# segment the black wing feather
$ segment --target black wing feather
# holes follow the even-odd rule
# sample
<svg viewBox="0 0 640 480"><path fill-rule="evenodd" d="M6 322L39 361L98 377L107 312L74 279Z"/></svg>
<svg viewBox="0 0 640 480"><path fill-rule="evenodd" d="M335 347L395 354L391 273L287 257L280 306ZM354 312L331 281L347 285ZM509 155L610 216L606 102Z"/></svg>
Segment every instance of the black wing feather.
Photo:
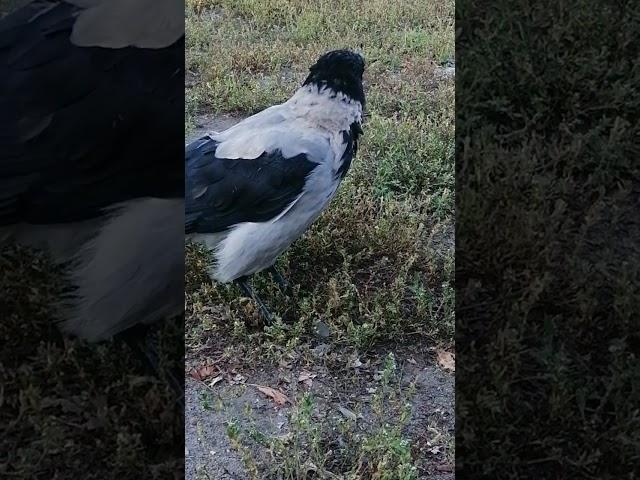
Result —
<svg viewBox="0 0 640 480"><path fill-rule="evenodd" d="M343 141L345 143L346 147L341 159L341 164L337 171L340 178L344 179L351 165L353 159L357 152L358 146L358 138L363 132L359 123L355 122L350 125L349 131L342 131Z"/></svg>
<svg viewBox="0 0 640 480"><path fill-rule="evenodd" d="M184 195L184 180L180 157L183 146L183 111L184 36L169 47L162 49L79 47L71 43L70 36L78 7L63 1L38 0L0 20L0 186L0 226L17 222L40 223L57 223L78 221L99 216L105 207L134 198L149 196L166 198Z"/></svg>
<svg viewBox="0 0 640 480"><path fill-rule="evenodd" d="M211 233L222 232L236 224L243 222L261 222L270 220L282 212L303 190L306 178L318 164L310 160L303 154L288 158L283 157L280 151L265 153L253 160L216 158L215 154L218 143L209 137L203 137L189 145L186 150L185 174L186 182L185 201L186 233Z"/></svg>

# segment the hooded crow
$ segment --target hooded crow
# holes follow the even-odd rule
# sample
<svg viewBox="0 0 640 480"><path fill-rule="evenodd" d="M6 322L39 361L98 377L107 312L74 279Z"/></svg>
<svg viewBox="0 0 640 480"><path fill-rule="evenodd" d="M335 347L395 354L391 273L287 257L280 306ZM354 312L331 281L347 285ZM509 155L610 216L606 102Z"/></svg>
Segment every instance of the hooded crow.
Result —
<svg viewBox="0 0 640 480"><path fill-rule="evenodd" d="M187 238L205 245L214 254L209 274L212 279L222 283L234 281L257 302L267 321L271 318L267 308L247 283L248 276L269 269L283 289L287 284L273 267L278 256L300 237L328 206L349 169L357 150L365 101L362 81L365 65L364 59L360 54L347 50L337 50L323 54L311 68L306 80L289 100L261 111L223 132L209 134L189 144L186 149L185 174L185 227Z"/></svg>
<svg viewBox="0 0 640 480"><path fill-rule="evenodd" d="M183 312L183 255L184 180L181 159L183 144L184 32L183 3L175 0L36 0L0 20L0 230L0 247L9 241L48 249L55 261L65 265L75 291L62 303L61 324L67 332L91 341L105 340L138 324L146 324Z"/></svg>

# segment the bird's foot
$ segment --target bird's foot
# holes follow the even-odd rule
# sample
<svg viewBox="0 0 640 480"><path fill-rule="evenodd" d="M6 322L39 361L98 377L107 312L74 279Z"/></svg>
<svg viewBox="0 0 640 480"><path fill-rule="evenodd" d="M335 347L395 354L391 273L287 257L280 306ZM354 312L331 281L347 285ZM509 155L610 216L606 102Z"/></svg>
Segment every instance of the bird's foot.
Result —
<svg viewBox="0 0 640 480"><path fill-rule="evenodd" d="M170 368L165 368L161 365L158 339L152 330L144 326L139 326L139 328L133 328L120 334L134 354L143 364L149 373L159 378L163 378L176 395L176 403L179 409L184 410L184 378L180 376L179 372L175 371Z"/></svg>
<svg viewBox="0 0 640 480"><path fill-rule="evenodd" d="M267 270L270 274L279 287L281 291L285 294L290 294L292 291L291 287L289 283L277 270L274 266L270 266Z"/></svg>
<svg viewBox="0 0 640 480"><path fill-rule="evenodd" d="M248 277L244 276L246 277L241 277L235 280L235 282L242 290L246 295L253 299L253 300L258 306L260 310L266 324L271 324L273 321L273 317L268 309L265 304L255 292L248 282Z"/></svg>

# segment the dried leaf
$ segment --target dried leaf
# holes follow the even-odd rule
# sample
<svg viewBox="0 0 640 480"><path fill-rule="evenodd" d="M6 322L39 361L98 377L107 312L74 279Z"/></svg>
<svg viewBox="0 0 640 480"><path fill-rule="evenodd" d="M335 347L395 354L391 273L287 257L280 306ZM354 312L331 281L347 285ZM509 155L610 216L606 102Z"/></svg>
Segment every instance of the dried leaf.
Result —
<svg viewBox="0 0 640 480"><path fill-rule="evenodd" d="M257 389L264 394L274 400L275 403L281 406L287 403L287 402L291 403L286 395L280 391L266 386L262 386L256 385Z"/></svg>
<svg viewBox="0 0 640 480"><path fill-rule="evenodd" d="M218 372L218 368L213 365L204 365L196 368L192 368L189 372L189 375L196 380L202 381L209 377Z"/></svg>
<svg viewBox="0 0 640 480"><path fill-rule="evenodd" d="M286 360L284 359L280 359L278 363L279 367L285 369L289 369L291 368L291 364Z"/></svg>
<svg viewBox="0 0 640 480"><path fill-rule="evenodd" d="M336 407L344 417L354 421L358 420L357 419L357 415L352 411L344 407L340 406Z"/></svg>
<svg viewBox="0 0 640 480"><path fill-rule="evenodd" d="M223 380L223 375L218 375L218 376L213 378L209 384L210 387L212 387Z"/></svg>
<svg viewBox="0 0 640 480"><path fill-rule="evenodd" d="M298 378L298 382L301 382L308 388L312 387L313 379L317 377L317 374L314 374L306 371L302 371L299 376Z"/></svg>
<svg viewBox="0 0 640 480"><path fill-rule="evenodd" d="M435 469L441 472L452 472L454 471L454 467L452 465L446 464L442 464L444 465L437 465Z"/></svg>
<svg viewBox="0 0 640 480"><path fill-rule="evenodd" d="M312 379L316 377L318 375L314 374L313 374L307 371L302 371L299 375L298 380L299 382L303 382L309 379Z"/></svg>
<svg viewBox="0 0 640 480"><path fill-rule="evenodd" d="M453 353L440 349L436 350L438 362L440 366L446 370L449 370L455 372L455 356Z"/></svg>

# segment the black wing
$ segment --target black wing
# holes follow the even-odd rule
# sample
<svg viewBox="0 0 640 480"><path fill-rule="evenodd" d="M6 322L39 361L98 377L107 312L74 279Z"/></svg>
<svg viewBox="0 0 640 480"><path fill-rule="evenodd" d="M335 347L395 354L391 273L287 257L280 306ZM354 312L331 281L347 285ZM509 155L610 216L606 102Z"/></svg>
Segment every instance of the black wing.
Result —
<svg viewBox="0 0 640 480"><path fill-rule="evenodd" d="M302 154L289 158L284 158L280 151L264 154L254 160L236 159L222 159L215 156L218 143L208 137L204 137L189 145L186 150L185 175L186 182L185 201L185 233L212 233L221 232L238 223L245 222L262 222L274 218L302 193L306 178L318 164L309 160L306 155Z"/></svg>
<svg viewBox="0 0 640 480"><path fill-rule="evenodd" d="M78 7L62 1L38 0L0 20L0 173L0 225L19 222L40 223L70 222L95 217L112 204L140 197L181 197L185 191L180 157L183 147L184 95L184 36L169 47L160 49L79 47L71 43L70 36Z"/></svg>
<svg viewBox="0 0 640 480"><path fill-rule="evenodd" d="M340 178L343 179L346 175L357 152L358 146L358 138L363 132L359 123L355 122L350 125L349 131L342 131L343 141L345 144L345 150L341 158L341 164L337 171Z"/></svg>

